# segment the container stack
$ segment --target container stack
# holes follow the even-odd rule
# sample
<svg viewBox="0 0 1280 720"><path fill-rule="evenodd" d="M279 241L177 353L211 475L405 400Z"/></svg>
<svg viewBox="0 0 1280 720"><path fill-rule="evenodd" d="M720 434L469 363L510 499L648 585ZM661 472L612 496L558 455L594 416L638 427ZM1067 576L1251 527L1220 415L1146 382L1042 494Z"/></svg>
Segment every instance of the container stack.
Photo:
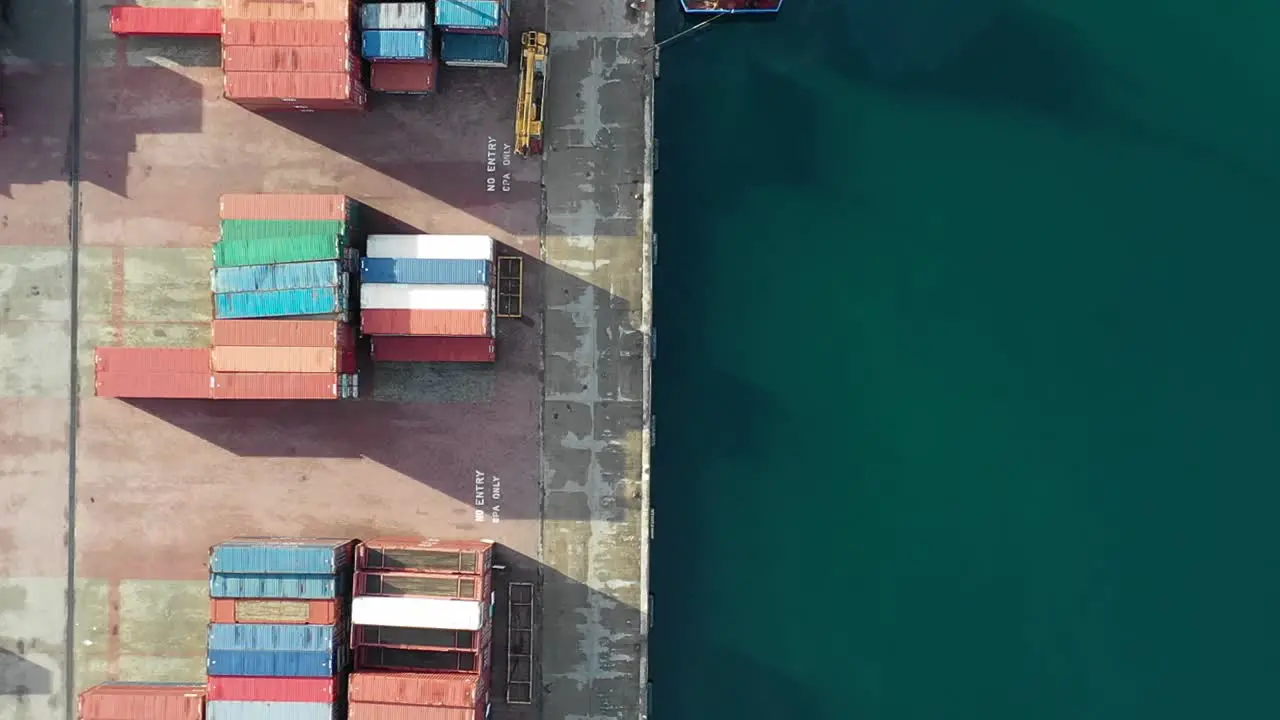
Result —
<svg viewBox="0 0 1280 720"><path fill-rule="evenodd" d="M436 0L435 11L435 24L441 31L441 60L445 66L471 67L508 67L510 52L508 34L510 0Z"/></svg>
<svg viewBox="0 0 1280 720"><path fill-rule="evenodd" d="M210 348L120 347L98 347L95 352L95 395L102 397L126 398L213 399L213 379Z"/></svg>
<svg viewBox="0 0 1280 720"><path fill-rule="evenodd" d="M438 84L438 62L433 48L434 38L427 2L368 2L361 7L362 46L364 55L371 63L370 86L375 91L398 94L424 94L436 92Z"/></svg>
<svg viewBox="0 0 1280 720"><path fill-rule="evenodd" d="M264 2L260 0L224 0L222 35L225 98L252 110L361 110L367 106L367 96L352 30L355 7L354 0L319 0L303 3Z"/></svg>
<svg viewBox="0 0 1280 720"><path fill-rule="evenodd" d="M356 572L352 606L354 670L349 681L349 720L374 720L435 717L480 720L487 717L492 628L492 542L403 539L382 539L363 543L356 549Z"/></svg>
<svg viewBox="0 0 1280 720"><path fill-rule="evenodd" d="M340 720L349 658L349 589L355 542L347 539L311 538L238 538L213 547L210 556L211 622L208 635L208 720L269 720L277 717L292 720Z"/></svg>
<svg viewBox="0 0 1280 720"><path fill-rule="evenodd" d="M78 716L80 720L120 720L124 718L154 720L202 720L205 715L205 703L206 689L203 685L193 685L189 683L151 683L109 682L90 687L79 695Z"/></svg>
<svg viewBox="0 0 1280 720"><path fill-rule="evenodd" d="M493 362L496 356L494 338L494 258L496 245L492 237L461 235L370 235L366 258L361 262L361 325L363 334L371 336L373 360L387 362Z"/></svg>
<svg viewBox="0 0 1280 720"><path fill-rule="evenodd" d="M215 310L211 361L214 399L340 399L358 396L357 362L354 333L348 324L351 268L357 258L349 243L353 227L354 204L342 195L223 195L221 203L221 240L215 245L212 281Z"/></svg>

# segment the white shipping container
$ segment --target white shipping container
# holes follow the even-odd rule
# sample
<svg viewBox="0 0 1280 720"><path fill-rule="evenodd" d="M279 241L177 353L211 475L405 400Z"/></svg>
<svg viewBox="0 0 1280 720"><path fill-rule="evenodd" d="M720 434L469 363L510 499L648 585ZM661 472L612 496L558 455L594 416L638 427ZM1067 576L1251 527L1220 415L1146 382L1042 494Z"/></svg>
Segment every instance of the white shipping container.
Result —
<svg viewBox="0 0 1280 720"><path fill-rule="evenodd" d="M365 3L361 9L364 29L395 30L425 30L428 26L427 3L380 3Z"/></svg>
<svg viewBox="0 0 1280 720"><path fill-rule="evenodd" d="M494 260L495 242L492 237L472 235L400 235L374 234L368 236L367 256L373 258L450 259L465 259Z"/></svg>
<svg viewBox="0 0 1280 720"><path fill-rule="evenodd" d="M415 597L360 596L353 599L351 613L351 622L356 625L372 625L392 627L442 629L449 630L478 631L482 629L489 617L489 603L485 601Z"/></svg>
<svg viewBox="0 0 1280 720"><path fill-rule="evenodd" d="M361 308L365 310L383 309L430 310L490 310L492 289L482 285L428 285L373 283L361 284L360 294Z"/></svg>

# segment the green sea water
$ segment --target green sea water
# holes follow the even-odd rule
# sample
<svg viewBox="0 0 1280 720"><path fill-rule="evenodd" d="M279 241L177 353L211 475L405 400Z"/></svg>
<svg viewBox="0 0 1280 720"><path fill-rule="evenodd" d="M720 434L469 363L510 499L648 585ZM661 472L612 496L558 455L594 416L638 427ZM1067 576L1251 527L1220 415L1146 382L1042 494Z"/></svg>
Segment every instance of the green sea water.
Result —
<svg viewBox="0 0 1280 720"><path fill-rule="evenodd" d="M656 458L654 696L650 717L666 720L1261 718L1280 714L1280 137L1280 2L1170 0L788 0L781 17L765 22L725 20L663 49L658 95ZM661 0L661 35L686 27L675 0Z"/></svg>

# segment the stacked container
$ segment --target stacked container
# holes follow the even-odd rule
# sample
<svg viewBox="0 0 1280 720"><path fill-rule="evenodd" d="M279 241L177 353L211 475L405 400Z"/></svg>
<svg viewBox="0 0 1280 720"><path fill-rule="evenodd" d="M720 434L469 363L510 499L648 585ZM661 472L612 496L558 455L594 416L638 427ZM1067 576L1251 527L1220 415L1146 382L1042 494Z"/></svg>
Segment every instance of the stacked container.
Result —
<svg viewBox="0 0 1280 720"><path fill-rule="evenodd" d="M227 98L252 110L360 110L367 106L367 96L352 28L356 6L354 0L319 0L303 3L284 3L261 0L225 0L223 7L222 45L223 49L224 93Z"/></svg>
<svg viewBox="0 0 1280 720"><path fill-rule="evenodd" d="M372 337L372 353L375 361L422 362L493 362L495 358L494 329L495 284L494 259L496 245L492 237L460 235L370 235L366 257L361 264L361 332Z"/></svg>
<svg viewBox="0 0 1280 720"><path fill-rule="evenodd" d="M136 718L150 720L202 720L205 714L205 686L186 683L149 683L109 682L90 687L79 696L78 716L80 720L116 720Z"/></svg>
<svg viewBox="0 0 1280 720"><path fill-rule="evenodd" d="M448 66L475 67L508 67L510 53L508 35L510 0L436 0L435 11L435 24L441 31L441 61Z"/></svg>
<svg viewBox="0 0 1280 720"><path fill-rule="evenodd" d="M211 548L210 565L211 622L208 635L208 720L340 720L343 716L343 694L349 657L349 589L355 541L347 539L312 538L238 538Z"/></svg>
<svg viewBox="0 0 1280 720"><path fill-rule="evenodd" d="M152 347L145 348L101 347L95 350L95 394L101 397L130 398L213 399L213 376L211 368L211 354L209 348L174 348Z"/></svg>
<svg viewBox="0 0 1280 720"><path fill-rule="evenodd" d="M221 238L214 248L214 270L211 279L215 305L214 344L210 357L214 399L332 399L357 397L358 389L354 331L347 325L351 280L349 271L356 257L348 242L353 229L354 204L342 195L223 195L221 203Z"/></svg>
<svg viewBox="0 0 1280 720"><path fill-rule="evenodd" d="M361 7L362 46L364 57L371 61L370 86L376 91L399 94L423 94L436 92L438 84L438 63L433 47L434 41L428 4L424 2L369 2Z"/></svg>
<svg viewBox="0 0 1280 720"><path fill-rule="evenodd" d="M355 666L349 685L349 720L376 720L422 718L478 720L487 716L493 605L492 542L403 539L380 539L361 544L356 551L356 572L352 606L352 642Z"/></svg>

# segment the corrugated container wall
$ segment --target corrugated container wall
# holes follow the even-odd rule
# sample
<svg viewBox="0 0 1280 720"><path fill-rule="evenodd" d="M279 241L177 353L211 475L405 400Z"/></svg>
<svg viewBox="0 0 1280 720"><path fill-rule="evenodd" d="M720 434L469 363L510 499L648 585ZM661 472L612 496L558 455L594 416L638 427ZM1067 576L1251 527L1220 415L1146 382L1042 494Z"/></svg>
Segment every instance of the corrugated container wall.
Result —
<svg viewBox="0 0 1280 720"><path fill-rule="evenodd" d="M465 631L430 628L412 628L364 625L353 625L352 644L358 646L377 646L449 651L456 650L480 651L488 647L492 639L492 624L488 624L480 631Z"/></svg>
<svg viewBox="0 0 1280 720"><path fill-rule="evenodd" d="M276 400L328 400L354 398L358 396L357 380L355 375L312 373L308 374L260 373L214 373L213 399ZM313 598L333 598L333 593L301 596ZM239 594L226 597L264 597L246 594ZM294 597L285 595L270 595L265 597Z"/></svg>
<svg viewBox="0 0 1280 720"><path fill-rule="evenodd" d="M435 13L435 24L440 27L451 29L494 30L500 26L505 9L501 0L436 0Z"/></svg>
<svg viewBox="0 0 1280 720"><path fill-rule="evenodd" d="M296 702L255 702L233 701L213 701L208 703L207 720L339 720L339 709L332 703Z"/></svg>
<svg viewBox="0 0 1280 720"><path fill-rule="evenodd" d="M349 73L357 66L358 60L345 45L337 45L326 47L291 47L287 46L263 47L231 45L223 48L222 68L226 72L271 72L275 71Z"/></svg>
<svg viewBox="0 0 1280 720"><path fill-rule="evenodd" d="M315 21L307 22L272 20L264 21L224 18L222 29L222 45L279 46L351 46L354 36L350 23L346 20Z"/></svg>
<svg viewBox="0 0 1280 720"><path fill-rule="evenodd" d="M275 194L224 194L220 200L220 218L224 220L290 220L346 221L351 211L352 203L345 195Z"/></svg>
<svg viewBox="0 0 1280 720"><path fill-rule="evenodd" d="M220 241L214 247L214 262L216 267L248 266L264 264L333 260L346 258L346 244L343 239L332 236L319 235L300 237L284 237L256 240Z"/></svg>
<svg viewBox="0 0 1280 720"><path fill-rule="evenodd" d="M117 347L100 347L95 350L95 366L99 372L146 373L180 373L208 374L211 367L211 352L209 348Z"/></svg>
<svg viewBox="0 0 1280 720"><path fill-rule="evenodd" d="M348 720L484 720L487 711L483 707L469 708L458 708L366 703L352 703L349 707Z"/></svg>
<svg viewBox="0 0 1280 720"><path fill-rule="evenodd" d="M115 35L194 36L220 36L222 31L222 12L216 8L113 6L110 10L110 30Z"/></svg>
<svg viewBox="0 0 1280 720"><path fill-rule="evenodd" d="M275 238L325 235L337 237L345 237L348 229L347 224L344 220L292 220L288 219L272 220L226 219L220 222L220 240L225 241L250 240L261 240Z"/></svg>
<svg viewBox="0 0 1280 720"><path fill-rule="evenodd" d="M319 651L333 648L339 634L337 626L282 624L210 624L208 632L208 649L214 650L295 651Z"/></svg>
<svg viewBox="0 0 1280 720"><path fill-rule="evenodd" d="M387 2L365 3L361 8L361 22L364 30L425 30L429 25L427 2L404 3Z"/></svg>
<svg viewBox="0 0 1280 720"><path fill-rule="evenodd" d="M193 685L189 683L126 683L111 682L92 686L79 695L79 716L85 720L132 720L136 718L150 720L202 720L205 700L205 688L201 685Z"/></svg>
<svg viewBox="0 0 1280 720"><path fill-rule="evenodd" d="M487 286L467 285L421 285L362 283L360 289L361 308L374 309L453 310L489 310L491 303L491 291ZM284 314L301 314L296 312Z"/></svg>
<svg viewBox="0 0 1280 720"><path fill-rule="evenodd" d="M360 625L376 625L398 627L477 631L483 628L489 618L489 602L485 601L408 597L365 596L352 598L352 623Z"/></svg>
<svg viewBox="0 0 1280 720"><path fill-rule="evenodd" d="M371 64L370 85L371 89L381 92L400 94L415 94L435 92L438 86L439 63L434 60L413 62L376 62Z"/></svg>
<svg viewBox="0 0 1280 720"><path fill-rule="evenodd" d="M333 577L317 575L239 574L212 573L210 577L210 595L215 598L292 599L333 599L339 596L344 589L345 582Z"/></svg>
<svg viewBox="0 0 1280 720"><path fill-rule="evenodd" d="M105 372L98 371L95 380L95 394L100 397L145 399L143 398L166 399L212 399L214 395L214 385L212 376L207 372L202 374L157 372L149 373Z"/></svg>
<svg viewBox="0 0 1280 720"><path fill-rule="evenodd" d="M492 237L475 235L408 235L372 234L368 237L366 256L373 257L431 259L471 259L494 260L496 243Z"/></svg>
<svg viewBox="0 0 1280 720"><path fill-rule="evenodd" d="M363 258L361 262L361 278L364 282L375 283L446 284L460 285L473 284L487 285L490 281L490 262L486 260L387 258Z"/></svg>
<svg viewBox="0 0 1280 720"><path fill-rule="evenodd" d="M214 546L210 552L210 571L226 573L267 573L332 575L352 565L355 540L343 538L235 538Z"/></svg>
<svg viewBox="0 0 1280 720"><path fill-rule="evenodd" d="M214 623L256 623L332 625L339 621L340 606L337 600L274 600L210 598L210 620Z"/></svg>
<svg viewBox="0 0 1280 720"><path fill-rule="evenodd" d="M481 675L357 672L350 674L348 698L350 702L358 702L455 707L473 707L485 698L487 691L485 677Z"/></svg>
<svg viewBox="0 0 1280 720"><path fill-rule="evenodd" d="M407 596L436 597L481 600L489 598L491 573L467 574L444 572L397 572L377 571L356 573L354 592L358 595Z"/></svg>
<svg viewBox="0 0 1280 720"><path fill-rule="evenodd" d="M339 680L335 678L307 677L286 678L268 677L227 677L216 676L208 678L208 701L288 702L301 703L332 703L340 696Z"/></svg>
<svg viewBox="0 0 1280 720"><path fill-rule="evenodd" d="M220 373L240 372L261 373L355 373L357 360L354 351L331 348L314 348L310 347L294 348L233 346L229 347L215 347L212 354L213 370Z"/></svg>
<svg viewBox="0 0 1280 720"><path fill-rule="evenodd" d="M336 288L318 288L247 293L232 293L215 295L215 312L218 319L278 317L343 313L347 310L348 302L346 287Z"/></svg>
<svg viewBox="0 0 1280 720"><path fill-rule="evenodd" d="M371 353L374 360L380 362L462 362L491 363L496 361L496 344L492 338L478 337L461 337L423 336L417 337L391 336L387 337L375 337L372 341Z"/></svg>
<svg viewBox="0 0 1280 720"><path fill-rule="evenodd" d="M336 650L316 651L309 652L212 650L208 652L207 671L210 676L300 677L330 677L343 668L345 655Z"/></svg>
<svg viewBox="0 0 1280 720"><path fill-rule="evenodd" d="M371 309L362 310L360 320L363 333L367 335L394 335L425 336L438 335L491 337L493 332L492 311L434 310Z"/></svg>
<svg viewBox="0 0 1280 720"><path fill-rule="evenodd" d="M218 346L301 347L353 347L355 341L354 332L350 325L338 321L318 320L215 320L212 325L213 345Z"/></svg>
<svg viewBox="0 0 1280 720"><path fill-rule="evenodd" d="M470 67L507 67L509 63L509 43L506 36L445 33L443 38L440 53L442 62L447 66Z"/></svg>
<svg viewBox="0 0 1280 720"><path fill-rule="evenodd" d="M251 292L340 286L344 270L341 261L318 261L269 265L254 265L213 269L212 286L214 293Z"/></svg>
<svg viewBox="0 0 1280 720"><path fill-rule="evenodd" d="M371 59L430 59L430 33L425 31L390 30L367 30L362 33L364 57Z"/></svg>
<svg viewBox="0 0 1280 720"><path fill-rule="evenodd" d="M229 19L272 20L300 20L305 21L346 19L352 14L352 0L308 0L308 2L291 2L283 3L278 0L223 0L223 16Z"/></svg>
<svg viewBox="0 0 1280 720"><path fill-rule="evenodd" d="M484 672L490 667L491 655L488 647L481 653L466 651L450 651L396 648L376 646L359 646L354 649L357 667L368 670L385 670L399 672L412 672L416 671L449 673L453 672L466 673Z"/></svg>
<svg viewBox="0 0 1280 720"><path fill-rule="evenodd" d="M345 101L354 100L359 92L358 79L353 72L280 72L224 72L224 93L228 99L237 100L341 100Z"/></svg>

